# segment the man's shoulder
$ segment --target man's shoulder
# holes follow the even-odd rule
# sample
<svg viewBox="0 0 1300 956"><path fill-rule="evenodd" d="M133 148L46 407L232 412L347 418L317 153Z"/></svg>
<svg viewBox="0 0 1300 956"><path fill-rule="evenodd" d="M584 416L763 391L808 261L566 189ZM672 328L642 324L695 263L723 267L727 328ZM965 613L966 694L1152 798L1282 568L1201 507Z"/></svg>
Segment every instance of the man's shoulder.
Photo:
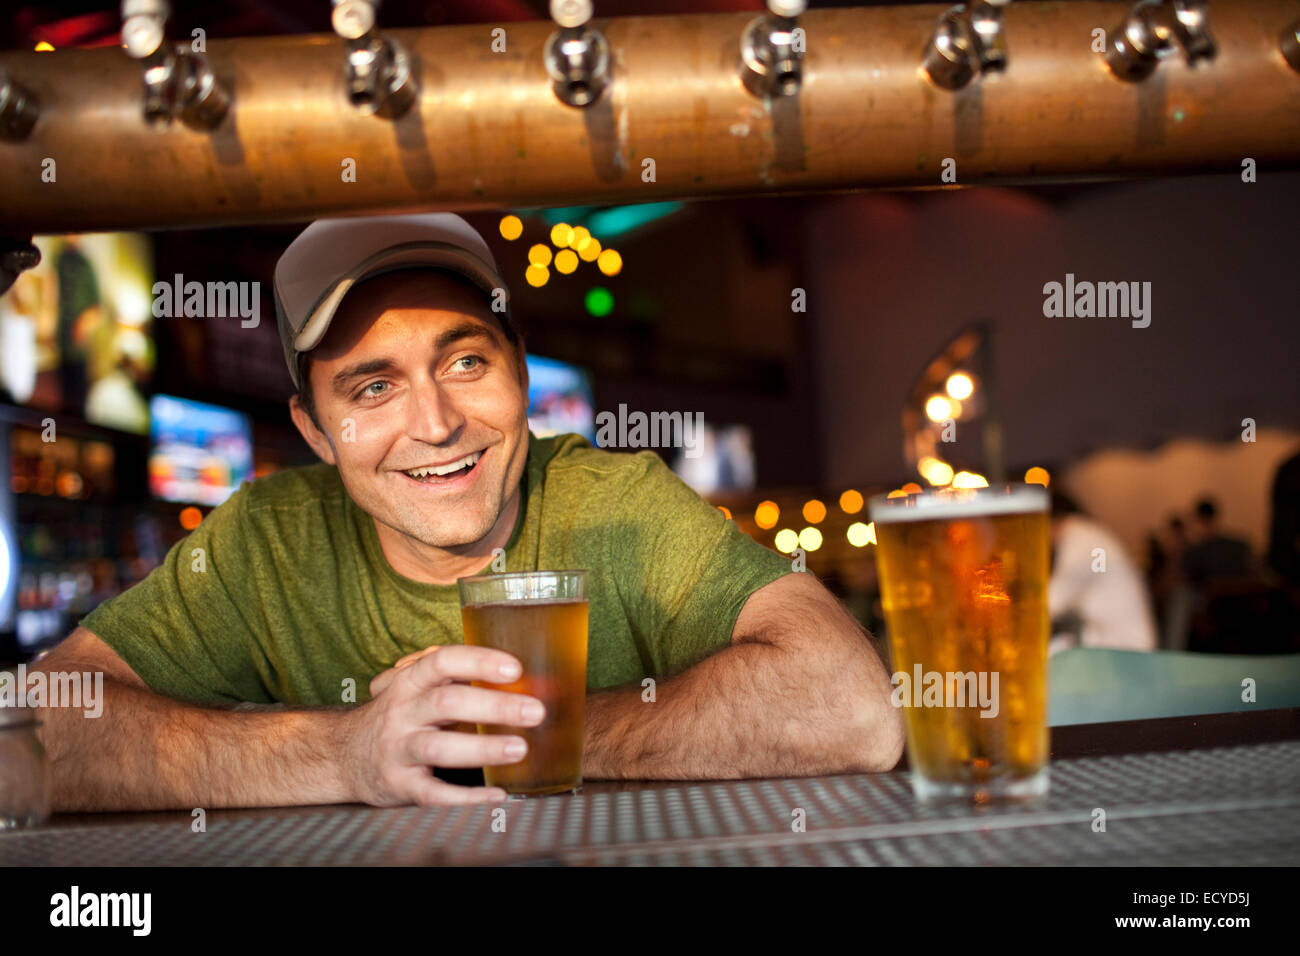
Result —
<svg viewBox="0 0 1300 956"><path fill-rule="evenodd" d="M336 467L325 463L287 468L245 483L239 491L243 508L252 516L288 509L318 508L323 505L340 502L346 493Z"/></svg>
<svg viewBox="0 0 1300 956"><path fill-rule="evenodd" d="M593 447L584 436L577 434L564 434L545 438L533 438L533 450L545 471L547 479L563 476L570 478L583 475L599 479L632 480L660 468L667 470L661 458L652 451L642 451L634 453L609 451Z"/></svg>

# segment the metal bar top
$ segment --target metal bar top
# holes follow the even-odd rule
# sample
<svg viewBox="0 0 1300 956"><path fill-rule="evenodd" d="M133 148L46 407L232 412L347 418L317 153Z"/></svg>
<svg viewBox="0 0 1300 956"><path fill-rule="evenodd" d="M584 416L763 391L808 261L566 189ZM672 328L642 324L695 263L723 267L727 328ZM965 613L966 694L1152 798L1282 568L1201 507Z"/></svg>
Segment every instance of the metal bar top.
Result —
<svg viewBox="0 0 1300 956"><path fill-rule="evenodd" d="M900 865L1284 865L1300 859L1300 708L1054 728L1051 793L1035 805L923 807L915 802L907 772L714 782L591 782L579 794L467 807L381 809L356 805L208 811L204 832L193 832L191 812L58 815L44 828L0 833L0 865L465 865L722 864L753 865L843 864Z"/></svg>

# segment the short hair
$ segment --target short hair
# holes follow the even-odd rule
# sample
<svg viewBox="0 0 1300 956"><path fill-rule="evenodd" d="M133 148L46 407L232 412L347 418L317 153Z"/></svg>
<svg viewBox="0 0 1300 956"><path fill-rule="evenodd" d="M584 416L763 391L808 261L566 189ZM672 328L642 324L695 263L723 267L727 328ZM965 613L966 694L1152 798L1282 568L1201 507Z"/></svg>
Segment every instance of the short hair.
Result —
<svg viewBox="0 0 1300 956"><path fill-rule="evenodd" d="M299 353L296 358L300 385L298 393L299 402L317 429L321 430L317 416L310 376L310 351ZM472 287L480 295L485 291L470 278L456 271L426 266L394 270L372 276L353 286L344 297L344 301L358 289L378 281L387 279L399 273L418 272L431 272L458 280L462 284ZM518 347L520 336L508 311L500 312L492 311L511 347ZM342 306L341 301L334 315Z"/></svg>
<svg viewBox="0 0 1300 956"><path fill-rule="evenodd" d="M1195 506L1195 511L1197 515L1201 520L1206 521L1214 520L1218 513L1218 509L1213 499L1206 497L1199 500Z"/></svg>

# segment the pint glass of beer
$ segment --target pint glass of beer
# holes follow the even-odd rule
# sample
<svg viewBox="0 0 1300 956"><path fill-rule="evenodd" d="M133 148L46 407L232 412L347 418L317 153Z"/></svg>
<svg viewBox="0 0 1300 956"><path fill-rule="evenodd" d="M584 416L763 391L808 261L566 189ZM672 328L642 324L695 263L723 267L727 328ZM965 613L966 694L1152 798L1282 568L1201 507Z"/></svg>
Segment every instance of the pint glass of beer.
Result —
<svg viewBox="0 0 1300 956"><path fill-rule="evenodd" d="M588 608L585 571L541 571L480 576L458 580L465 644L504 650L522 662L521 678L510 684L474 682L474 686L526 694L541 700L547 713L541 724L531 728L479 724L478 733L520 735L528 744L528 754L516 764L484 767L485 783L519 796L576 791L581 787L588 644Z"/></svg>
<svg viewBox="0 0 1300 956"><path fill-rule="evenodd" d="M940 490L894 498L880 497L870 501L870 515L875 524L882 600L893 659L893 703L903 708L909 764L915 793L924 801L955 799L978 803L1038 796L1048 791L1049 735L1046 722L1049 621L1047 598L1049 572L1049 499L1046 489L1032 484L989 488Z"/></svg>

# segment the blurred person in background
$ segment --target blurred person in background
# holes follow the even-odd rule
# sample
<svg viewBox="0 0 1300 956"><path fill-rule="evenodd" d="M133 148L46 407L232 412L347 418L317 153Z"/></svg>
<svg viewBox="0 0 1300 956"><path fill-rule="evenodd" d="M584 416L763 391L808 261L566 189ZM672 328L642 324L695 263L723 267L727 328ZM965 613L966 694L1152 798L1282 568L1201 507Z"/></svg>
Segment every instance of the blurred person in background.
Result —
<svg viewBox="0 0 1300 956"><path fill-rule="evenodd" d="M1218 522L1218 506L1211 497L1204 497L1195 505L1194 539L1183 555L1183 570L1189 580L1199 586L1218 580L1246 576L1252 571L1253 561L1250 545L1246 540L1223 533Z"/></svg>
<svg viewBox="0 0 1300 956"><path fill-rule="evenodd" d="M1272 492L1272 512L1268 558L1269 565L1291 588L1300 587L1300 451L1279 465L1275 477Z"/></svg>
<svg viewBox="0 0 1300 956"><path fill-rule="evenodd" d="M1157 650L1155 621L1141 571L1112 532L1082 512L1068 496L1053 489L1051 517L1053 555L1049 594L1049 608L1052 624L1051 653L1077 646L1144 651Z"/></svg>

